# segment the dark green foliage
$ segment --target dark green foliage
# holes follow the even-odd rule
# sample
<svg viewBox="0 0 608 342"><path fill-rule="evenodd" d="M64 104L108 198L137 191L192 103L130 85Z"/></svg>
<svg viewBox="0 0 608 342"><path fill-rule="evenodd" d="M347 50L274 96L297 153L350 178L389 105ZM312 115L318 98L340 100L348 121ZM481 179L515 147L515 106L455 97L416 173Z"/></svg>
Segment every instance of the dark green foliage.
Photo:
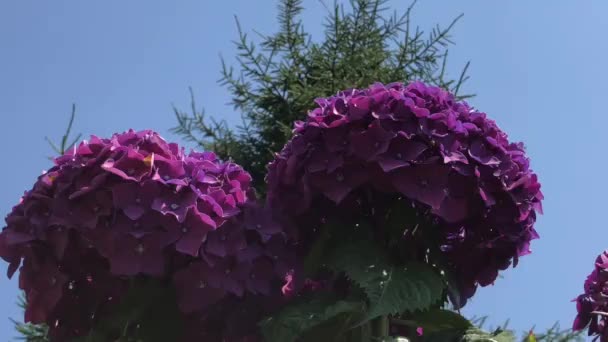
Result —
<svg viewBox="0 0 608 342"><path fill-rule="evenodd" d="M72 342L102 342L118 340L124 342L163 342L173 340L179 340L180 334L183 330L181 324L182 317L178 309L173 291L167 291L167 284L141 279L137 279L131 286L130 291L111 315L96 323L91 332L87 335L77 339Z"/></svg>
<svg viewBox="0 0 608 342"><path fill-rule="evenodd" d="M440 308L444 290L444 282L438 271L426 264L412 262L404 263L394 263L388 255L370 238L371 227L359 223L356 228L346 224L341 225L336 222L329 222L323 227L321 235L314 247L315 253L307 261L310 270L331 270L337 286L345 278L353 282L348 291L337 290L345 298L323 298L328 295L323 291L315 293L312 297L289 304L284 310L263 321L261 325L268 341L292 341L299 337L298 341L306 341L312 334L317 340L338 341L345 338L349 341L370 341L366 334L370 333L376 337L389 337L389 315L410 314L431 308Z"/></svg>
<svg viewBox="0 0 608 342"><path fill-rule="evenodd" d="M390 319L393 324L406 326L412 328L422 327L425 335L432 334L439 331L465 331L471 327L472 327L472 323L467 320L467 319L456 312L444 309L433 309L418 313L410 319L396 318Z"/></svg>
<svg viewBox="0 0 608 342"><path fill-rule="evenodd" d="M310 300L306 299L293 303L273 316L265 319L260 324L261 330L266 341L271 342L290 342L298 340L305 334L309 336L306 340L314 341L313 336L323 336L326 338L331 335L333 341L345 336L347 331L354 320L363 310L365 306L363 302L339 300L331 298L317 298ZM324 329L324 323L330 323L328 329ZM342 329L336 329L336 327L342 327Z"/></svg>
<svg viewBox="0 0 608 342"><path fill-rule="evenodd" d="M330 96L342 89L368 86L374 82L388 83L398 81L421 80L447 88L458 94L466 78L467 64L457 79L449 79L446 74L447 48L450 43L450 30L460 17L455 18L446 28L435 27L428 35L411 24L412 6L403 14L391 13L386 7L386 0L352 0L347 8L338 2L326 11L324 36L313 41L311 35L305 31L300 17L303 7L301 0L280 0L279 5L279 31L270 35L259 35L259 39L251 39L237 21L238 38L235 42L238 53L236 57L237 69L231 67L222 59L221 84L227 87L232 96L232 103L242 116L242 125L233 130L226 122L207 117L193 105L190 114L174 109L179 124L173 131L204 148L215 152L223 158L232 158L253 175L257 189L261 190L267 164L289 138L294 121L302 119L314 105L314 98Z"/></svg>
<svg viewBox="0 0 608 342"><path fill-rule="evenodd" d="M336 272L343 273L363 289L369 302L369 308L366 314L364 322L384 315L405 313L428 308L440 302L444 288L443 279L430 267L423 264L413 263L397 266L390 263L388 259L384 257L384 252L368 241L363 240L353 243L348 243L336 249L329 258L328 267Z"/></svg>
<svg viewBox="0 0 608 342"><path fill-rule="evenodd" d="M129 293L112 315L97 323L93 330L86 335L72 342L105 342L110 341L133 342L163 342L177 339L181 331L181 315L176 306L176 302L171 291L166 292L166 285L145 281L136 281ZM17 331L21 336L17 339L29 342L47 342L51 341L47 334L47 327L43 324L38 325L22 323L13 320ZM25 300L21 296L19 305L25 309Z"/></svg>

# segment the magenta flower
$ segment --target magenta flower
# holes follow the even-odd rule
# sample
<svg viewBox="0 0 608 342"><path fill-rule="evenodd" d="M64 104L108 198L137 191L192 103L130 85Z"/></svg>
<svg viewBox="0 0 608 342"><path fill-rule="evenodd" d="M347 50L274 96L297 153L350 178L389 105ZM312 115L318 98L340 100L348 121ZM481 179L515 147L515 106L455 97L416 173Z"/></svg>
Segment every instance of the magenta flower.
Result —
<svg viewBox="0 0 608 342"><path fill-rule="evenodd" d="M293 266L284 260L296 261L288 248L282 248L281 260L273 258L273 251L288 243L283 221L277 220L269 210L256 203L250 186L251 176L235 163L219 161L211 152L185 154L178 145L166 142L157 134L151 131L136 132L131 130L104 140L94 136L55 160L55 166L39 178L6 219L6 226L0 234L0 256L9 263L9 278L20 268L20 288L24 290L28 303L25 315L26 322L48 323L51 335L64 340L87 333L91 326L105 315L111 315L114 303L118 303L129 288L130 279L143 276L175 286L178 305L184 315L207 316L220 301L251 296L279 294L285 275Z"/></svg>
<svg viewBox="0 0 608 342"><path fill-rule="evenodd" d="M339 92L336 96L316 100L318 107L310 111L305 121L296 123L293 137L270 165L267 178L269 205L291 214L294 222L320 221L324 218L337 218L355 223L366 219L380 230L388 224L384 220L397 200L403 201L403 210L414 208L416 221L429 229L403 226L402 244L408 244L410 257L426 260L428 254L439 255L445 269L454 275L456 285L463 297L456 301L462 306L479 285L485 286L494 282L499 271L517 263L519 257L529 253L530 240L538 238L534 225L543 198L536 175L532 172L522 144L509 142L507 135L498 128L495 122L444 90L417 82L408 85L397 83L385 85L377 83L366 89L355 89ZM307 230L316 225L302 224L299 228L300 235L313 239L315 234ZM430 245L422 247L412 240L421 234L433 235L422 241L435 241Z"/></svg>
<svg viewBox="0 0 608 342"><path fill-rule="evenodd" d="M115 207L122 210L125 215L133 221L137 220L148 211L151 210L152 201L160 195L161 188L157 182L152 181L148 181L141 184L137 183L119 183L112 187L112 197Z"/></svg>
<svg viewBox="0 0 608 342"><path fill-rule="evenodd" d="M593 335L601 341L608 341L608 251L605 251L596 258L594 270L587 278L584 284L584 292L572 301L576 302L577 315L573 323L573 330L578 331L588 328L589 337Z"/></svg>

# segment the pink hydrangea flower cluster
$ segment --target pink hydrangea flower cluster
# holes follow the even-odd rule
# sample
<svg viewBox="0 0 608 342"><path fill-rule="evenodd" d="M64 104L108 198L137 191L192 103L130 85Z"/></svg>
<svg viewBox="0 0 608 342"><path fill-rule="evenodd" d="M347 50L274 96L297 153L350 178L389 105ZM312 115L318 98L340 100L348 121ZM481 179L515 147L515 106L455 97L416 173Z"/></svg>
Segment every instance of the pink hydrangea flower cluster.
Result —
<svg viewBox="0 0 608 342"><path fill-rule="evenodd" d="M592 272L587 278L584 284L584 293L579 296L575 299L577 311L577 315L573 324L573 330L578 331L588 328L589 337L593 335L602 342L608 341L608 251L605 251L597 257L595 262L595 266Z"/></svg>
<svg viewBox="0 0 608 342"><path fill-rule="evenodd" d="M130 279L141 276L170 281L175 287L179 309L190 319L203 319L214 305L246 296L263 296L278 292L290 268L290 249L281 219L255 202L250 175L235 163L219 161L213 153L184 152L177 144L165 142L157 133L150 131L129 131L104 140L94 136L55 160L55 166L43 174L6 218L6 226L0 234L0 256L9 263L9 278L20 268L19 287L24 290L28 304L25 314L26 322L49 324L51 336L61 339L86 333L99 318L111 312L112 308L128 290ZM214 327L216 332L226 330L221 324Z"/></svg>
<svg viewBox="0 0 608 342"><path fill-rule="evenodd" d="M454 275L462 297L459 301L462 305L473 295L477 286L492 284L500 271L517 262L519 257L529 253L530 241L539 237L534 228L537 213L541 212L542 195L537 177L531 170L522 144L510 142L506 134L483 113L458 100L447 91L417 82L409 84L396 83L385 85L377 83L366 89L353 89L339 92L336 96L316 100L318 107L310 112L305 121L296 123L293 137L270 165L267 179L269 204L288 212L300 222L306 217L317 215L319 219L334 217L355 221L363 219L377 223L376 229L383 228L382 217L394 201L383 201L393 195L404 201L403 209L415 207L417 223L431 222L437 235L427 249L437 250L444 264ZM407 242L418 226L404 227L403 241ZM303 233L314 224L302 226Z"/></svg>

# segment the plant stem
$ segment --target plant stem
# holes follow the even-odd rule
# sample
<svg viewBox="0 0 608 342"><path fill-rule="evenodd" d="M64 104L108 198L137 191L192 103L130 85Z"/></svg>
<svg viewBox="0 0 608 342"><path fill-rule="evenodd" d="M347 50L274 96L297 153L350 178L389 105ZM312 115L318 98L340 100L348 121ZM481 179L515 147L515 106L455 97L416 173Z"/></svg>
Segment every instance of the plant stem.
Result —
<svg viewBox="0 0 608 342"><path fill-rule="evenodd" d="M378 341L383 341L387 336L388 338L390 333L389 324L389 320L388 316L380 316L372 321L372 329L374 338Z"/></svg>

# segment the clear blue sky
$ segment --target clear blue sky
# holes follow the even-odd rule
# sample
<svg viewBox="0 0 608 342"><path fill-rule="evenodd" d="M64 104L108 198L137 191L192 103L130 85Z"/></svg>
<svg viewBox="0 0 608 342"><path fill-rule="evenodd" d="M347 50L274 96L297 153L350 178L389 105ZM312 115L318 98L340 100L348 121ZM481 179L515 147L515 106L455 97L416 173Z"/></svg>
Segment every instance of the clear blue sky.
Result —
<svg viewBox="0 0 608 342"><path fill-rule="evenodd" d="M461 12L466 15L454 31L456 45L451 51L451 69L454 75L467 60L471 60L471 79L465 89L479 94L471 103L493 116L512 139L526 141L533 166L540 176L545 196L545 215L540 218L537 228L542 237L533 244L533 254L523 258L517 268L504 274L493 287L482 289L464 311L468 315L490 315L492 324L498 324L510 317L513 328L548 327L557 319L569 327L575 310L571 301L582 289L582 283L592 267L595 256L608 246L606 219L607 162L605 156L607 69L608 44L606 40L608 1L450 1L428 0L418 4L414 19L425 29L436 23L446 23ZM189 105L188 86L192 86L199 104L211 114L233 121L238 117L228 105L228 92L216 84L219 74L219 52L229 58L235 54L231 40L237 36L232 15L238 15L244 27L271 33L275 28L275 1L226 0L222 1L159 1L145 0L67 1L3 0L0 5L0 146L5 146L2 157L0 203L0 214L5 215L49 163L46 157L53 153L42 138L46 135L58 136L64 127L72 101L78 105L75 131L103 136L130 128L152 128L174 139L168 131L175 123L170 104L185 108ZM1 277L0 285L0 341L6 341L15 335L8 317L20 318L21 313L14 303L18 295L17 282ZM318 36L321 32L321 15L325 11L317 0L307 0L304 25ZM405 8L409 1L391 1L395 9Z"/></svg>

